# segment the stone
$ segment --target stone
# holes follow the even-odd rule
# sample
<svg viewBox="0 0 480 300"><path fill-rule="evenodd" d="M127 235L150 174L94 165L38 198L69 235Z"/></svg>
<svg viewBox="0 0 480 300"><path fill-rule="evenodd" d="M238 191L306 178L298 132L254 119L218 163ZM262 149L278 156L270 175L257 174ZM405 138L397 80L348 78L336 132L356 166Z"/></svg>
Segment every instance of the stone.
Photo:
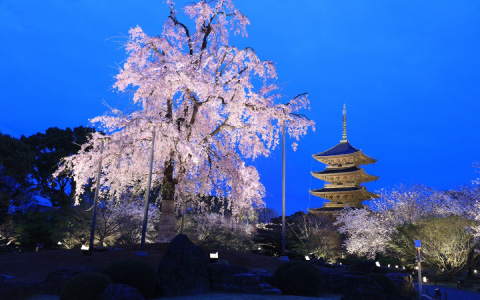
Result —
<svg viewBox="0 0 480 300"><path fill-rule="evenodd" d="M159 221L158 226L157 224L158 230L158 236L157 241L160 243L167 243L171 241L175 236L176 228L175 205L175 201L167 200L162 200L162 214Z"/></svg>
<svg viewBox="0 0 480 300"><path fill-rule="evenodd" d="M72 277L83 272L92 271L88 269L60 269L53 271L48 274L46 279L42 282L41 286L43 291L48 294L54 294L59 295L63 287L68 280Z"/></svg>
<svg viewBox="0 0 480 300"><path fill-rule="evenodd" d="M413 281L413 279L411 275L407 273L387 273L386 276L392 280L396 287L398 295L402 296L407 298L413 296L415 293L415 287Z"/></svg>
<svg viewBox="0 0 480 300"><path fill-rule="evenodd" d="M11 281L14 277L15 276L7 275L0 274L0 283L5 283Z"/></svg>
<svg viewBox="0 0 480 300"><path fill-rule="evenodd" d="M209 264L208 267L208 272L212 288L214 284L225 284L229 282L231 277L236 274L244 273L248 273L248 269L239 266L219 264Z"/></svg>
<svg viewBox="0 0 480 300"><path fill-rule="evenodd" d="M374 292L382 292L382 288L376 281L369 277L337 272L322 272L322 278L324 278L323 286L327 289L328 292L340 294L348 294L358 290L366 290Z"/></svg>
<svg viewBox="0 0 480 300"><path fill-rule="evenodd" d="M137 289L123 284L109 284L103 293L99 296L98 300L144 300L144 298Z"/></svg>
<svg viewBox="0 0 480 300"><path fill-rule="evenodd" d="M249 271L242 267L238 266L214 264L209 264L209 272L212 289L218 291L233 293L253 294L270 295L280 295L281 291L278 289L271 286L269 282L270 282L273 275L265 270L261 269L254 269Z"/></svg>
<svg viewBox="0 0 480 300"><path fill-rule="evenodd" d="M264 295L282 295L281 290L280 290L276 288L272 287L270 288L265 288L260 291L259 294Z"/></svg>
<svg viewBox="0 0 480 300"><path fill-rule="evenodd" d="M359 275L365 275L372 272L377 268L374 262L370 261L362 261L353 264L347 267L348 270L353 273Z"/></svg>
<svg viewBox="0 0 480 300"><path fill-rule="evenodd" d="M187 236L183 234L179 234L171 241L159 265L157 279L157 288L162 296L185 296L206 293L210 291L210 282L208 272L208 258L204 251L189 240Z"/></svg>

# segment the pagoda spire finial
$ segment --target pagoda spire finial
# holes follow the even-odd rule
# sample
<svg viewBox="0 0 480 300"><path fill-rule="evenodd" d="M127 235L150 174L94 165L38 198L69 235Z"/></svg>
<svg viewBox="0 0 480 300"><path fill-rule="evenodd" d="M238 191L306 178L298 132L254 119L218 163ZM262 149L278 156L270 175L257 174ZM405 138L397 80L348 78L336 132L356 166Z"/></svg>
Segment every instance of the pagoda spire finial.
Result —
<svg viewBox="0 0 480 300"><path fill-rule="evenodd" d="M343 131L342 138L341 142L344 143L348 142L347 141L347 135L346 118L346 106L344 103L343 110Z"/></svg>

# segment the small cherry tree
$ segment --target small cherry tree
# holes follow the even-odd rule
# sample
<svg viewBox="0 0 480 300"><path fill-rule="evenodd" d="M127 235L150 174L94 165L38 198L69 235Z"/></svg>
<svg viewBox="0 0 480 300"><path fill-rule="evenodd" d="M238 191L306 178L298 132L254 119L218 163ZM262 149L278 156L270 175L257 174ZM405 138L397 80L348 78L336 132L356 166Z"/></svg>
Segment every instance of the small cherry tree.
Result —
<svg viewBox="0 0 480 300"><path fill-rule="evenodd" d="M260 156L268 156L278 144L282 125L286 124L288 135L298 140L315 123L297 112L308 107L309 103L305 94L298 95L287 103L279 103L280 98L275 84L276 72L272 62L260 60L252 48L239 49L229 44L230 33L246 35L246 26L250 22L233 4L231 0L203 1L185 6L183 12L193 20L195 28L190 28L181 20L173 2L169 0L170 13L159 36L149 36L139 27L132 28L126 47L128 57L116 78L115 89L132 94L132 108L127 113L112 109L110 113L93 119L92 123L98 123L109 138L102 155L100 149L101 132L94 133L78 154L66 158L61 168L71 168L78 187L77 196L82 195L82 189L91 179L95 180L96 169L101 154L103 158L101 183L105 191L114 196L127 192L144 193L147 185L148 163L149 154L154 151L152 183L161 189L160 196L163 201L177 201L184 210L184 204L202 206L201 202L195 203L196 195L214 195L231 200L226 207L235 217L244 214L254 206L261 206L265 191L256 168L246 163ZM156 136L154 150L152 146L153 132Z"/></svg>
<svg viewBox="0 0 480 300"><path fill-rule="evenodd" d="M339 231L347 234L346 248L348 252L366 256L372 258L381 253L385 253L389 243L396 232L396 227L406 224L414 224L421 220L429 218L442 218L455 215L460 216L467 216L468 206L464 203L463 198L456 198L452 197L452 192L443 192L419 185L411 186L406 186L402 185L397 188L392 190L382 190L378 199L371 200L368 208L356 209L347 209L338 215L336 224L340 226Z"/></svg>

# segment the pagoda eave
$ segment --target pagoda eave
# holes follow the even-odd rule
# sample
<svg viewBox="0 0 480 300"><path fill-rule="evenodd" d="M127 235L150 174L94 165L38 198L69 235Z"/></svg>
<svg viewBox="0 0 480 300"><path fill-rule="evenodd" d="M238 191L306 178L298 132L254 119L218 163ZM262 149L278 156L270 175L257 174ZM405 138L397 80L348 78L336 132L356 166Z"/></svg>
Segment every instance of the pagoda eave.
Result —
<svg viewBox="0 0 480 300"><path fill-rule="evenodd" d="M359 169L359 170L351 172L338 172L334 173L316 172L311 172L311 175L318 179L331 183L336 182L354 182L359 184L363 182L377 181L379 177L371 175L365 173L363 169Z"/></svg>
<svg viewBox="0 0 480 300"><path fill-rule="evenodd" d="M357 188L359 189L352 188L344 189L344 190L336 188L323 188L325 189L314 190L310 190L310 193L315 196L323 198L328 200L346 198L355 198L362 201L380 197L377 194L370 192L363 188Z"/></svg>
<svg viewBox="0 0 480 300"><path fill-rule="evenodd" d="M327 156L323 156L316 154L312 155L316 160L323 163L327 165L343 165L352 164L358 166L371 164L376 162L378 160L364 154L361 150L357 151L357 152L350 154L333 155Z"/></svg>

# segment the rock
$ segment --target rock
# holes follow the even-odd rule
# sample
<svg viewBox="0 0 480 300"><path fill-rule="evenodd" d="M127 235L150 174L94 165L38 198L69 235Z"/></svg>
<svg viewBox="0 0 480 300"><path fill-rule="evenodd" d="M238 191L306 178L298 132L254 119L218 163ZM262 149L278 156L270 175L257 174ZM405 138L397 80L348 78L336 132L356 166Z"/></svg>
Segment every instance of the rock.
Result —
<svg viewBox="0 0 480 300"><path fill-rule="evenodd" d="M382 288L376 281L369 277L336 272L323 272L322 276L325 280L323 284L328 292L340 294L348 294L360 290L376 292L383 292Z"/></svg>
<svg viewBox="0 0 480 300"><path fill-rule="evenodd" d="M259 294L264 295L282 295L281 290L277 289L278 288L270 287L272 288L268 288L262 289L259 293Z"/></svg>
<svg viewBox="0 0 480 300"><path fill-rule="evenodd" d="M15 276L8 275L4 275L0 274L0 283L6 283L13 279L14 277Z"/></svg>
<svg viewBox="0 0 480 300"><path fill-rule="evenodd" d="M363 276L354 276L350 275L344 277L343 286L343 291L344 295L340 300L388 300L392 298L388 296L383 292L382 287L373 279L369 277Z"/></svg>
<svg viewBox="0 0 480 300"><path fill-rule="evenodd" d="M365 275L372 272L377 268L374 262L370 261L362 261L353 264L347 267L348 270L353 273L359 275Z"/></svg>
<svg viewBox="0 0 480 300"><path fill-rule="evenodd" d="M206 293L210 291L210 284L208 272L208 258L202 249L198 247L189 240L187 236L183 234L179 234L171 241L159 265L158 272L158 278L157 287L160 291L161 295L166 296L182 296Z"/></svg>
<svg viewBox="0 0 480 300"><path fill-rule="evenodd" d="M412 297L415 293L415 287L413 281L413 279L411 275L407 273L387 273L386 276L392 280L396 287L398 295L408 298L408 297Z"/></svg>
<svg viewBox="0 0 480 300"><path fill-rule="evenodd" d="M28 299L35 295L39 293L39 283L33 282L4 282L0 284L0 300L9 300Z"/></svg>
<svg viewBox="0 0 480 300"><path fill-rule="evenodd" d="M103 293L99 296L98 300L144 300L143 296L140 293L137 289L123 284L109 284Z"/></svg>
<svg viewBox="0 0 480 300"><path fill-rule="evenodd" d="M208 272L212 288L214 284L224 284L228 282L230 278L231 277L236 274L244 273L248 273L248 269L238 266L219 264L209 264L208 267Z"/></svg>
<svg viewBox="0 0 480 300"><path fill-rule="evenodd" d="M76 275L87 271L91 271L93 270L81 269L59 269L49 273L46 279L42 282L41 286L43 291L48 294L54 294L59 295L63 287L67 280Z"/></svg>
<svg viewBox="0 0 480 300"><path fill-rule="evenodd" d="M234 285L246 288L255 287L260 284L258 279L259 279L255 274L249 273L241 273L233 275L229 279L229 284Z"/></svg>
<svg viewBox="0 0 480 300"><path fill-rule="evenodd" d="M209 264L209 274L213 290L232 293L254 294L271 295L280 295L281 291L273 287L269 283L273 275L265 270L256 269L249 271L242 267L229 265Z"/></svg>

